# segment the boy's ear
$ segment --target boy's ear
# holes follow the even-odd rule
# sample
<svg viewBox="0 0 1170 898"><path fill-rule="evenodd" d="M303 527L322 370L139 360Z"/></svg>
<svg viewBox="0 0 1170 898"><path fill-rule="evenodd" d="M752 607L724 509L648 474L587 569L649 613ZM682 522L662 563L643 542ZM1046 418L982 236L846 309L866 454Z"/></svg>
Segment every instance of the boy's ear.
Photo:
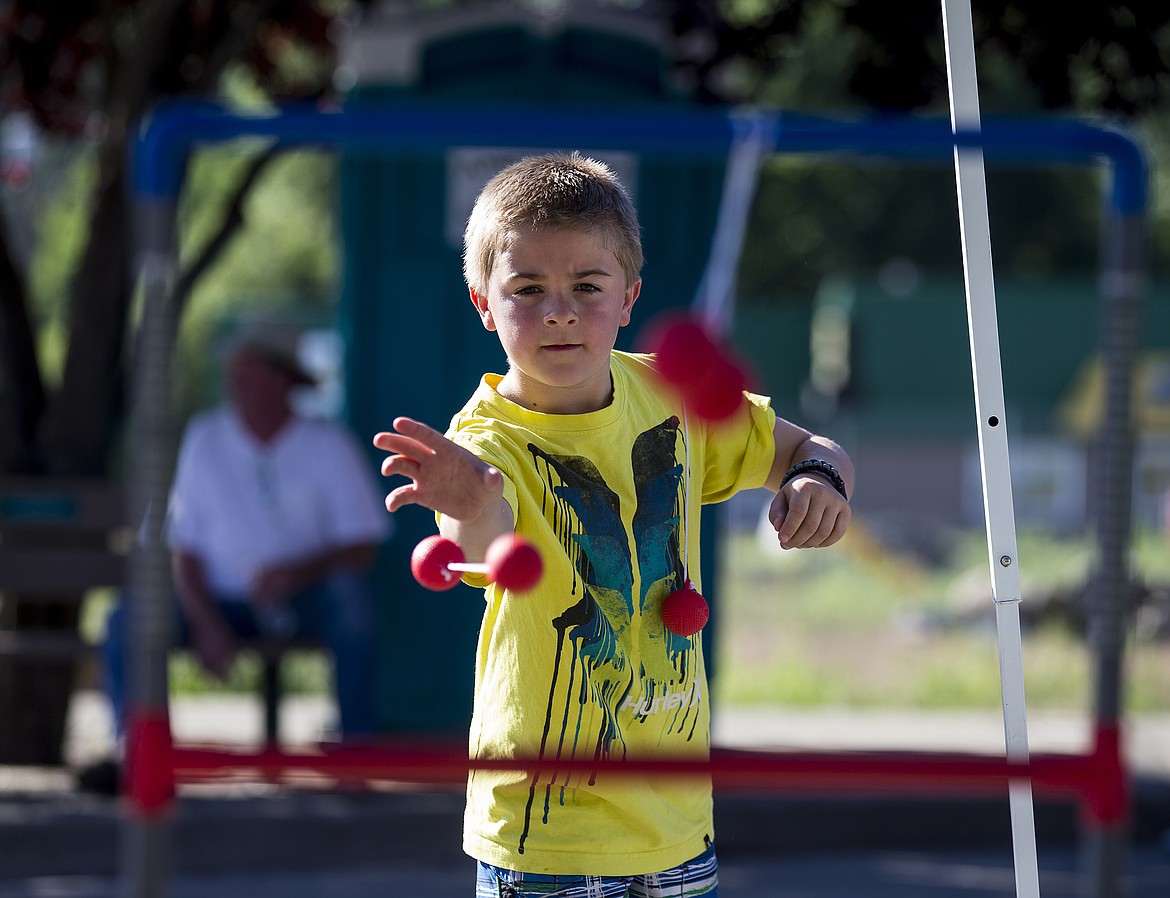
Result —
<svg viewBox="0 0 1170 898"><path fill-rule="evenodd" d="M473 287L469 286L469 296L479 315L482 323L486 330L493 331L496 329L494 319L486 298Z"/></svg>
<svg viewBox="0 0 1170 898"><path fill-rule="evenodd" d="M642 281L639 277L633 284L626 288L624 299L620 325L624 326L628 325L631 319L631 311L640 294L640 290Z"/></svg>

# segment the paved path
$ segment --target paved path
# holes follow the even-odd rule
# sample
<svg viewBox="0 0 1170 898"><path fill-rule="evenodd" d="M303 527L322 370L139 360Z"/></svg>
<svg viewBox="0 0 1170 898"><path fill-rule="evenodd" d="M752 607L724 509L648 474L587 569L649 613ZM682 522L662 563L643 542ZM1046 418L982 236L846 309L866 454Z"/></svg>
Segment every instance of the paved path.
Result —
<svg viewBox="0 0 1170 898"><path fill-rule="evenodd" d="M330 794L238 784L226 787L186 787L175 822L178 864L156 894L179 898L370 898L388 896L471 898L472 863L458 853L458 792ZM988 898L1014 895L1012 860L1004 809L993 801L956 802L922 797L879 801L819 797L717 796L724 897L764 898ZM69 771L0 767L0 898L131 898L116 878L120 820L117 803L76 795ZM714 741L724 746L828 750L963 751L1002 755L1002 720L998 712L905 713L882 710L770 709L719 713L714 723ZM1131 719L1126 728L1127 757L1135 773L1159 785L1153 828L1130 848L1126 866L1125 898L1170 897L1170 846L1160 842L1162 828L1170 830L1170 715ZM258 702L245 696L177 700L172 711L176 739L246 746L259 744L262 722ZM1078 888L1083 876L1075 843L1075 818L1068 807L1037 806L1041 874L1042 898L1093 898ZM100 695L80 692L69 717L68 759L79 764L108 751L108 715ZM1028 723L1034 753L1080 753L1089 747L1091 727L1083 715L1032 714ZM284 742L291 747L316 743L332 724L332 707L320 698L292 698L284 706ZM974 831L983 841L964 841Z"/></svg>
<svg viewBox="0 0 1170 898"><path fill-rule="evenodd" d="M886 750L975 752L1003 756L1003 719L1000 711L910 711L881 709L765 708L716 711L713 723L713 742L724 746L808 750ZM248 745L260 745L263 729L260 703L250 696L187 697L173 703L172 728L176 741ZM109 712L101 694L84 690L76 695L69 718L66 758L75 765L109 751ZM1170 780L1170 714L1136 716L1126 723L1127 758L1134 772ZM1030 748L1035 753L1081 753L1091 746L1092 723L1085 715L1069 712L1031 712L1028 720ZM287 697L282 708L282 741L291 746L314 744L333 726L333 707L326 698L311 696Z"/></svg>
<svg viewBox="0 0 1170 898"><path fill-rule="evenodd" d="M726 898L996 898L1015 895L1011 859L1001 853L855 853L768 859L735 859L721 863L721 894ZM427 866L404 864L394 867L321 871L237 873L228 875L180 876L166 883L168 898L416 898L473 898L473 869L470 862L462 866ZM0 898L121 898L120 883L110 877L76 876L0 881ZM1166 898L1170 893L1170 854L1147 848L1133 853L1124 884L1125 898ZM1080 889L1079 859L1071 851L1042 852L1040 860L1042 898L1092 898Z"/></svg>

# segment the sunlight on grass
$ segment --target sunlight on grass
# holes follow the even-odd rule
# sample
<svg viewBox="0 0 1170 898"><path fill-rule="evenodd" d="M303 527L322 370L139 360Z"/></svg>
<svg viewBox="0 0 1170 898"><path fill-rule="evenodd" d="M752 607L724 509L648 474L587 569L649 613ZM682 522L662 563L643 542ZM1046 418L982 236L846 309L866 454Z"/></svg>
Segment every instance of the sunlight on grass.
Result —
<svg viewBox="0 0 1170 898"><path fill-rule="evenodd" d="M171 691L176 694L259 693L261 686L261 663L254 653L243 653L233 667L227 679L222 681L212 677L203 670L192 653L188 651L171 652L168 666ZM298 650L285 654L281 666L281 684L285 694L323 694L329 690L331 667L329 659L322 651ZM87 642L98 644L104 640L107 618L116 600L113 590L92 590L83 605L79 630Z"/></svg>
<svg viewBox="0 0 1170 898"><path fill-rule="evenodd" d="M221 681L207 675L191 652L173 652L169 662L170 685L173 693L190 695L220 693L239 693L260 694L262 664L254 653L243 653L237 660L227 680ZM331 666L327 657L321 652L297 650L286 653L281 662L281 681L283 693L287 695L304 694L324 694L329 688Z"/></svg>
<svg viewBox="0 0 1170 898"><path fill-rule="evenodd" d="M784 553L764 546L748 533L725 540L714 634L716 668L712 688L717 701L729 706L762 705L939 708L999 708L1000 678L991 578L983 533L957 534L947 549L947 563L939 565L888 552L860 526L833 550ZM1093 549L1087 540L1061 540L1029 532L1018 539L1024 609L1033 614L1053 608L1037 625L1024 628L1024 665L1028 704L1035 709L1088 710L1092 701L1092 659L1079 632L1059 613L1080 590L1093 563ZM1170 711L1170 642L1134 635L1127 646L1127 707L1143 711ZM1134 543L1135 568L1147 584L1170 582L1170 556L1159 534L1139 534Z"/></svg>
<svg viewBox="0 0 1170 898"><path fill-rule="evenodd" d="M725 706L830 706L863 708L992 709L1000 707L1000 674L989 568L983 533L958 534L946 544L946 563L932 565L908 555L888 553L864 527L856 526L838 548L785 553L763 546L751 534L730 535L721 547L721 574L710 630L714 645L712 690L716 701ZM1092 702L1092 658L1074 625L1054 614L1024 632L1024 666L1029 709L1088 710ZM1023 533L1018 536L1024 610L1040 609L1053 596L1077 595L1094 560L1088 540L1059 540L1043 534ZM1127 709L1143 712L1170 712L1170 642L1133 627L1127 647L1125 674ZM179 694L259 691L261 666L255 656L243 655L226 683L207 677L189 652L175 652L170 661L171 690ZM324 695L330 688L331 665L323 652L293 652L281 668L286 692ZM1146 584L1170 584L1170 553L1161 534L1140 533L1134 539L1134 568ZM82 629L91 640L100 640L111 597L99 593L89 601Z"/></svg>

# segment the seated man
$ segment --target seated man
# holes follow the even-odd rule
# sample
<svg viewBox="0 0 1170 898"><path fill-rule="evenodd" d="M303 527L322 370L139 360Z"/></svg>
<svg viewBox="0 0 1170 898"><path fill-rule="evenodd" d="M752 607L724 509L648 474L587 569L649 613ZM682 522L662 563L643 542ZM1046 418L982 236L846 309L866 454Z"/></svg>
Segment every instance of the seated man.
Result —
<svg viewBox="0 0 1170 898"><path fill-rule="evenodd" d="M174 582L180 606L178 643L190 647L211 675L226 676L244 639L314 637L331 649L341 737L359 738L375 732L372 698L374 637L373 604L368 573L390 521L374 481L372 466L363 456L353 435L336 423L299 417L289 399L295 387L314 382L297 357L298 331L275 321L255 321L243 326L228 348L225 405L192 418L181 443L167 521ZM125 643L128 629L120 606L111 614L103 656L106 687L120 738L125 710ZM78 784L93 791L116 792L118 765L108 762L83 771Z"/></svg>

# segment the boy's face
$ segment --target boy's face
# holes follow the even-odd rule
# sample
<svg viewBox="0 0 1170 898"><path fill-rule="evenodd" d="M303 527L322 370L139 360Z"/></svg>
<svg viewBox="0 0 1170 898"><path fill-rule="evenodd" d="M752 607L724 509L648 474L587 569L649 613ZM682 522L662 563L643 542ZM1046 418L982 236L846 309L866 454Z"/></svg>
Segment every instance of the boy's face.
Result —
<svg viewBox="0 0 1170 898"><path fill-rule="evenodd" d="M496 258L485 296L472 289L470 294L486 329L497 332L510 364L498 391L507 398L535 411L556 414L579 414L604 408L611 400L610 356L619 328L629 323L631 310L640 290L640 279L627 287L622 269L599 235L577 230L546 230L516 232L509 248Z"/></svg>

